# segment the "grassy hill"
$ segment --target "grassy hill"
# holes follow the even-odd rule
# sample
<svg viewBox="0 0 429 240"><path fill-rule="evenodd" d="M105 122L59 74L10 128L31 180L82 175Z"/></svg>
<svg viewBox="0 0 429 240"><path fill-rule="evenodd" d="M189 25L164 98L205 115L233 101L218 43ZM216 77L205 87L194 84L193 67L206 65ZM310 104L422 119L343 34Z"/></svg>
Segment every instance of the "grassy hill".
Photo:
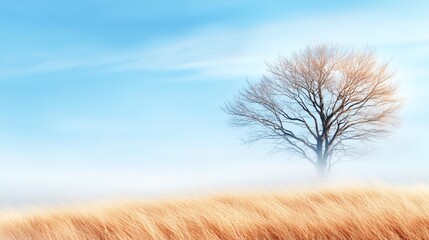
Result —
<svg viewBox="0 0 429 240"><path fill-rule="evenodd" d="M398 188L386 187L326 187L321 189L294 191L287 191L280 193L254 193L208 196L196 198L138 202L57 209L34 212L4 213L0 215L0 239L112 239L429 239L429 187Z"/></svg>

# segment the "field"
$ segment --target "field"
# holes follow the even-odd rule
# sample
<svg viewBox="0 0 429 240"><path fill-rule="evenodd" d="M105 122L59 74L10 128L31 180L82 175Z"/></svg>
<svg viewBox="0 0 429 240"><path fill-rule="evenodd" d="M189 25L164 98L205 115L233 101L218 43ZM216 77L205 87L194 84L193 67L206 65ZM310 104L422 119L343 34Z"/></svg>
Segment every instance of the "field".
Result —
<svg viewBox="0 0 429 240"><path fill-rule="evenodd" d="M268 192L215 195L175 199L149 200L138 202L100 204L24 212L4 213L0 215L0 239L123 239L429 239L429 188L425 187L326 187L317 189L291 190L275 193Z"/></svg>

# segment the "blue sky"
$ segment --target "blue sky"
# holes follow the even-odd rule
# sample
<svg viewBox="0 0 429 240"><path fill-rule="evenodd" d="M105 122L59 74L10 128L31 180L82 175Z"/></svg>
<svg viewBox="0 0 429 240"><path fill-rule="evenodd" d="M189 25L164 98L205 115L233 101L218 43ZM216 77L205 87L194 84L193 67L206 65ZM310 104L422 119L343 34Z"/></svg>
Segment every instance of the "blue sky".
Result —
<svg viewBox="0 0 429 240"><path fill-rule="evenodd" d="M402 126L393 136L371 147L379 150L365 157L361 162L346 163L333 170L334 174L342 176L359 175L370 177L400 176L425 178L429 176L424 170L429 167L426 156L429 110L426 104L429 100L429 30L428 3L424 1L288 1L218 1L214 2L190 1L72 1L68 3L55 1L8 1L0 5L0 194L11 199L35 199L34 192L41 198L50 195L138 192L148 193L197 187L205 189L224 185L245 186L276 183L313 174L312 166L290 160L283 154L270 154L270 145L261 143L250 147L242 144L243 131L229 128L221 108L250 79L257 79L264 71L265 63L304 47L308 44L327 43L375 47L381 59L390 59L397 78L401 83L401 93L406 100Z"/></svg>

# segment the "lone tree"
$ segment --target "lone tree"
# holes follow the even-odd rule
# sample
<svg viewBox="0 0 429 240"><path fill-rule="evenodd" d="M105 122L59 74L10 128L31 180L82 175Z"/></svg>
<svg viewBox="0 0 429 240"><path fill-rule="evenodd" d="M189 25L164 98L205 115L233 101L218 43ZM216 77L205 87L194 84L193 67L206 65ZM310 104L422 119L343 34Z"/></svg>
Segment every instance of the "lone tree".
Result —
<svg viewBox="0 0 429 240"><path fill-rule="evenodd" d="M319 177L326 178L332 166L343 159L355 142L371 141L383 136L391 131L396 125L397 115L401 102L397 95L397 84L392 81L392 73L387 69L388 63L378 61L371 50L359 51L332 46L321 45L313 47L308 47L304 50L294 54L289 58L281 58L273 64L267 64L267 74L263 76L259 82L251 83L230 102L225 105L224 111L231 115L230 123L234 126L252 128L249 141L256 141L264 139L272 140L279 146L310 162L317 170Z"/></svg>

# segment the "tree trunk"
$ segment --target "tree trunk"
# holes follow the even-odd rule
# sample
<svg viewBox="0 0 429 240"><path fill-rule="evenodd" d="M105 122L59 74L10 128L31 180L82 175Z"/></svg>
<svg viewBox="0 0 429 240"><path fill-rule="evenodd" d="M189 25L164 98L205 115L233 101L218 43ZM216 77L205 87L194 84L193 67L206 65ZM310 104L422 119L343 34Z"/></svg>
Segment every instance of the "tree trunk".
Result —
<svg viewBox="0 0 429 240"><path fill-rule="evenodd" d="M326 164L323 164L317 163L316 169L317 171L318 179L321 181L326 181L328 179L328 175L327 168Z"/></svg>
<svg viewBox="0 0 429 240"><path fill-rule="evenodd" d="M322 153L318 153L317 156L316 168L319 180L322 181L326 181L328 177L328 167L326 159L324 158Z"/></svg>

